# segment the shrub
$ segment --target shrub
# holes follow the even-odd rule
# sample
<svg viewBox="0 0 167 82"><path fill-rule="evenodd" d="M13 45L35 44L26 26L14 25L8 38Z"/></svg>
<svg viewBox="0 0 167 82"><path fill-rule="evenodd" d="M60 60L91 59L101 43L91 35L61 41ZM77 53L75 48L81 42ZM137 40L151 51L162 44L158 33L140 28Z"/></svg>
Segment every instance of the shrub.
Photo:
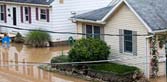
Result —
<svg viewBox="0 0 167 82"><path fill-rule="evenodd" d="M51 63L59 63L68 62L68 56L64 55L59 55L61 56L54 57L51 59Z"/></svg>
<svg viewBox="0 0 167 82"><path fill-rule="evenodd" d="M108 59L108 57L110 53L110 49L104 41L97 39L91 38L87 38L89 39L83 39L76 41L76 42L72 48L69 52L69 60L74 62L79 61L77 62L84 61L93 61L100 60L104 60Z"/></svg>
<svg viewBox="0 0 167 82"><path fill-rule="evenodd" d="M17 33L14 39L14 42L17 43L24 43L24 39L20 33Z"/></svg>
<svg viewBox="0 0 167 82"><path fill-rule="evenodd" d="M50 35L46 32L44 32L40 30L34 30L36 31L32 31L27 34L26 39L26 44L28 44L34 47L46 47L48 44L50 40Z"/></svg>

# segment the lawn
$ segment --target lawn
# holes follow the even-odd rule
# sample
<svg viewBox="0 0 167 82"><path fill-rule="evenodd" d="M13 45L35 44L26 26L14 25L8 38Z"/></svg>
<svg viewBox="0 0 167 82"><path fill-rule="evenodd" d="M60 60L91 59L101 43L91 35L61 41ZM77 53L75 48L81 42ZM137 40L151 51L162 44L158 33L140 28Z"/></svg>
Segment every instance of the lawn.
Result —
<svg viewBox="0 0 167 82"><path fill-rule="evenodd" d="M119 74L120 75L133 72L137 70L140 70L136 67L130 66L118 64L116 63L103 63L99 64L93 64L88 66L93 70L99 71L102 72L110 72L115 74Z"/></svg>

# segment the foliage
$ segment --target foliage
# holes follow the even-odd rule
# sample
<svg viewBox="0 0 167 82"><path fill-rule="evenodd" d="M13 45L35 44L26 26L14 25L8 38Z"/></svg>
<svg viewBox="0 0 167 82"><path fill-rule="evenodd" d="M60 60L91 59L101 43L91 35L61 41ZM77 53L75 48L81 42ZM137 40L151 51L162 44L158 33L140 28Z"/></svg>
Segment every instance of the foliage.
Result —
<svg viewBox="0 0 167 82"><path fill-rule="evenodd" d="M154 36L150 38L151 42L151 57L152 55L151 62L151 67L152 77L156 77L159 70L158 59L158 52L157 48L158 50L157 46L157 42L155 34Z"/></svg>
<svg viewBox="0 0 167 82"><path fill-rule="evenodd" d="M20 33L17 33L14 39L14 42L17 43L24 43L24 39Z"/></svg>
<svg viewBox="0 0 167 82"><path fill-rule="evenodd" d="M69 57L70 61L76 62L76 61L80 62L81 61L93 61L100 60L104 60L108 59L108 57L110 53L110 49L105 42L99 39L89 38L85 39L83 39L76 41L72 48L69 52Z"/></svg>
<svg viewBox="0 0 167 82"><path fill-rule="evenodd" d="M26 39L26 43L29 44L34 47L46 47L50 40L50 35L46 32L39 30L34 30L36 31L32 31L27 34Z"/></svg>
<svg viewBox="0 0 167 82"><path fill-rule="evenodd" d="M51 63L57 63L68 62L68 56L64 55L60 55L60 56L55 57L51 59Z"/></svg>
<svg viewBox="0 0 167 82"><path fill-rule="evenodd" d="M161 35L157 36L160 38L158 38L159 42L159 47L162 48L163 48L165 43L167 39L166 35Z"/></svg>
<svg viewBox="0 0 167 82"><path fill-rule="evenodd" d="M103 63L101 64L95 64L89 65L90 68L94 70L99 71L111 72L116 74L120 74L120 75L128 73L132 73L136 71L138 71L140 70L136 67L124 65L119 64L115 63Z"/></svg>

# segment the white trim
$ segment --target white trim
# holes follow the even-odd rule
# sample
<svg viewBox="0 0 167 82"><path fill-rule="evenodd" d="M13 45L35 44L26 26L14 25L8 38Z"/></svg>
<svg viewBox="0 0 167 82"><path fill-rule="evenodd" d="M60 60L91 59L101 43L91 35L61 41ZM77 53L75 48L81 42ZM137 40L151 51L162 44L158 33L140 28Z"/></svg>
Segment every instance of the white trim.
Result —
<svg viewBox="0 0 167 82"><path fill-rule="evenodd" d="M136 15L138 19L143 23L146 28L147 28L148 32L152 33L152 30L145 22L138 14L129 4L126 0L123 0L125 3L135 15L135 17Z"/></svg>
<svg viewBox="0 0 167 82"><path fill-rule="evenodd" d="M25 3L13 2L0 1L0 3L13 4L20 5L24 5L35 6L48 7L53 7L50 5L37 4Z"/></svg>
<svg viewBox="0 0 167 82"><path fill-rule="evenodd" d="M117 9L123 2L123 0L122 0L115 6L114 6L112 10L100 21L104 21Z"/></svg>
<svg viewBox="0 0 167 82"><path fill-rule="evenodd" d="M71 18L69 19L72 20L73 20L81 22L86 22L91 23L102 24L106 24L106 22L99 21L95 21L82 19L77 19L73 18L75 19Z"/></svg>
<svg viewBox="0 0 167 82"><path fill-rule="evenodd" d="M146 28L147 28L148 32L152 33L152 30L145 22L137 13L126 0L121 0L108 14L100 21L105 21L118 7L124 2L130 9L135 15L135 17L136 15L138 19L143 23Z"/></svg>
<svg viewBox="0 0 167 82"><path fill-rule="evenodd" d="M126 0L121 0L108 14L101 20L96 21L81 19L77 19L73 18L77 21L84 22L96 23L99 24L106 24L106 22L103 22L110 16L111 16L112 13L124 2L130 9L135 15L136 17L137 15L137 17L144 25L148 31L149 33L153 33L152 29L147 25L147 24L137 13L130 5Z"/></svg>
<svg viewBox="0 0 167 82"><path fill-rule="evenodd" d="M158 30L152 32L155 33L167 32L167 29L163 29L165 30Z"/></svg>

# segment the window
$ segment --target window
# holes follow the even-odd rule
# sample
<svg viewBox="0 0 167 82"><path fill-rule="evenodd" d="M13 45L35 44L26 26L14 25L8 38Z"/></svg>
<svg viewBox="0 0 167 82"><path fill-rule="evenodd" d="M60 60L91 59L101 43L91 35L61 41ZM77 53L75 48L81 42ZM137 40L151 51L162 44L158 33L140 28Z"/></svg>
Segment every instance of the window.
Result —
<svg viewBox="0 0 167 82"><path fill-rule="evenodd" d="M0 5L0 20L3 21L4 21L4 16L5 14L4 9L4 5Z"/></svg>
<svg viewBox="0 0 167 82"><path fill-rule="evenodd" d="M41 9L40 12L40 19L45 20L47 19L47 14L46 9Z"/></svg>
<svg viewBox="0 0 167 82"><path fill-rule="evenodd" d="M24 9L25 13L25 21L29 21L29 11L28 7L25 7L25 11Z"/></svg>
<svg viewBox="0 0 167 82"><path fill-rule="evenodd" d="M64 3L64 0L59 0L59 3L62 4Z"/></svg>
<svg viewBox="0 0 167 82"><path fill-rule="evenodd" d="M132 49L133 45L132 40L132 31L126 30L124 30L124 51L127 52L132 52L133 50Z"/></svg>
<svg viewBox="0 0 167 82"><path fill-rule="evenodd" d="M91 37L96 38L100 38L100 26L86 25L86 35L87 33L86 37L89 38Z"/></svg>

